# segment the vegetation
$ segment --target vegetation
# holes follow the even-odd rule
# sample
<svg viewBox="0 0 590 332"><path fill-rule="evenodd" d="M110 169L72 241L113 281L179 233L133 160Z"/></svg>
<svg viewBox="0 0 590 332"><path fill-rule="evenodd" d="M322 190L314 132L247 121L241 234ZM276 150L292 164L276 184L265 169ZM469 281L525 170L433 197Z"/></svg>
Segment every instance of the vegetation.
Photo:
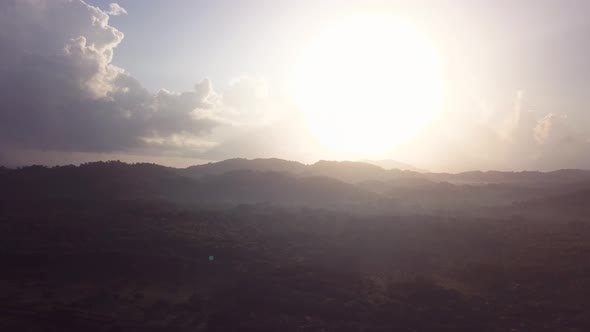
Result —
<svg viewBox="0 0 590 332"><path fill-rule="evenodd" d="M584 192L575 187L565 195L562 183L526 189L513 183L477 186L438 182L348 183L322 177L295 177L288 174L246 170L189 179L176 170L154 165L111 162L54 168L32 167L0 172L0 331L453 331L590 331L590 320L586 314L590 296L590 225ZM497 200L485 206L479 202L510 191L515 198L538 197L520 201ZM412 214L410 208L420 196L431 198ZM446 194L457 197L442 208L435 201ZM227 192L239 191L229 200L223 200ZM551 214L535 212L540 206ZM280 191L279 199L268 199ZM406 202L400 192L409 193ZM479 198L462 199L477 194Z"/></svg>

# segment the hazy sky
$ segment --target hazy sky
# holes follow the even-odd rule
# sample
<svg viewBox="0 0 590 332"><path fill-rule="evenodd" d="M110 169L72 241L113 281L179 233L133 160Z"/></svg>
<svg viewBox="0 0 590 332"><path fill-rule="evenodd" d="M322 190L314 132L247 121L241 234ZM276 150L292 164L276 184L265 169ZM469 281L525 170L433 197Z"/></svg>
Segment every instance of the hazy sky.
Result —
<svg viewBox="0 0 590 332"><path fill-rule="evenodd" d="M311 162L321 159L393 159L435 171L590 168L590 34L590 1L359 1L173 1L122 0L116 4L100 0L7 0L0 2L0 164L39 163L54 164L75 163L99 159L143 160L179 166L234 157L275 157ZM414 46L414 34L381 32L357 25L340 24L350 18L382 18L410 25L429 44L428 52ZM420 105L439 96L425 87L434 82L440 83L440 104L419 127L415 124ZM379 39L378 49L358 37L356 32ZM309 51L320 36L323 44L332 44L334 38L343 42ZM436 59L437 72L414 58ZM412 126L412 135L394 135Z"/></svg>

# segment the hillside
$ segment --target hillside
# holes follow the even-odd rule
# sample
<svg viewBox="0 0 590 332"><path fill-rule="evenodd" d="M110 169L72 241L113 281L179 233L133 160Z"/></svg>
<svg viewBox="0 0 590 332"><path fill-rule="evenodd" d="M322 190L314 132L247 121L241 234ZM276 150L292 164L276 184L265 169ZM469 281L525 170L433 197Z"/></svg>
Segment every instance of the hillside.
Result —
<svg viewBox="0 0 590 332"><path fill-rule="evenodd" d="M372 164L378 166L387 170L394 169L413 171L423 173L429 172L427 170L416 167L412 165L394 160L388 159L382 160L361 160L361 162Z"/></svg>
<svg viewBox="0 0 590 332"><path fill-rule="evenodd" d="M262 203L286 206L303 206L372 214L387 213L409 214L414 213L452 213L456 211L476 211L481 208L509 206L521 202L547 199L540 205L551 206L551 199L590 189L590 182L586 181L587 171L559 171L547 173L533 172L516 173L494 172L477 172L453 174L422 173L394 170L385 170L377 166L364 163L323 161L310 165L275 159L261 159L255 160L233 159L223 162L191 167L186 169L177 169L151 164L127 164L119 162L101 162L84 164L80 166L47 167L33 166L0 172L0 199L13 199L36 200L44 199L141 200L162 200L189 205L227 206ZM484 180L492 180L498 183L478 182ZM560 198L555 203L565 200Z"/></svg>
<svg viewBox="0 0 590 332"><path fill-rule="evenodd" d="M568 220L584 220L590 216L590 187L580 191L575 191L557 195L551 195L543 197L514 203L512 209L516 213L547 218L568 218Z"/></svg>
<svg viewBox="0 0 590 332"><path fill-rule="evenodd" d="M129 331L133 332L236 331L390 331L392 326L403 331L431 332L436 331L564 331L587 331L590 327L587 313L590 278L587 261L590 245L590 228L586 219L573 224L566 219L541 220L529 217L515 218L489 212L479 216L459 212L452 215L423 215L415 208L415 215L361 215L306 208L281 208L263 204L239 204L232 207L200 207L174 204L165 200L129 199L132 191L123 196L92 198L91 181L81 176L80 188L88 188L90 193L62 200L49 196L34 201L0 197L0 266L0 325L3 331ZM215 177L214 185L226 181L247 184L265 173L243 174L238 172L227 177ZM109 164L127 176L146 166ZM332 186L335 180L306 178L317 186ZM169 178L166 172L148 167L155 178ZM89 175L106 165L82 166ZM133 181L111 181L130 185ZM30 181L29 185L39 186L39 181ZM103 171L99 182L107 179Z"/></svg>
<svg viewBox="0 0 590 332"><path fill-rule="evenodd" d="M193 166L179 170L179 174L192 177L200 177L208 175L220 175L224 173L241 170L245 170L263 172L269 172L269 171L282 173L301 174L305 168L305 165L301 163L293 161L289 161L275 158L263 159L252 159L237 158L233 159L229 159L218 162Z"/></svg>
<svg viewBox="0 0 590 332"><path fill-rule="evenodd" d="M194 166L177 170L182 175L197 178L207 175L217 175L236 170L265 171L287 173L297 176L325 176L335 178L344 182L357 183L368 181L394 181L402 179L423 179L436 182L446 182L458 184L471 184L475 185L498 184L537 186L562 185L568 185L578 183L590 184L590 171L586 170L567 169L548 172L531 171L515 172L489 171L485 172L475 171L456 173L441 173L421 172L409 170L391 169L385 169L370 162L332 161L322 160L310 165L274 158L268 159L230 159L214 163Z"/></svg>
<svg viewBox="0 0 590 332"><path fill-rule="evenodd" d="M150 200L161 199L184 204L215 204L270 203L285 205L299 205L332 207L336 208L351 205L361 205L375 199L378 195L332 178L318 176L308 177L296 177L290 174L270 171L237 170L194 178L179 175L177 170L153 164L127 164L119 162L96 162L79 166L47 167L35 166L6 171L0 174L0 199L18 199L29 200L50 199L135 200Z"/></svg>

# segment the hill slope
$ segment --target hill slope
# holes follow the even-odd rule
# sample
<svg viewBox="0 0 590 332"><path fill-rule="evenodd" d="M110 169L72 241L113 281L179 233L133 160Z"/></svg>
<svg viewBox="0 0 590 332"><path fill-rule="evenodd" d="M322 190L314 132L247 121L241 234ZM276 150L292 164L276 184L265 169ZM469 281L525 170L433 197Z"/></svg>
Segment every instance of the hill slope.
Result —
<svg viewBox="0 0 590 332"><path fill-rule="evenodd" d="M586 170L567 169L548 172L531 171L515 172L489 171L485 172L479 171L473 171L458 173L434 173L395 169L385 169L370 162L334 161L321 160L313 164L307 165L297 162L273 158L269 159L230 159L219 162L194 166L177 170L180 175L196 178L208 175L218 175L233 171L244 170L254 171L287 173L296 176L325 176L351 183L359 183L367 181L387 181L405 179L422 179L434 182L448 182L458 184L472 184L476 185L489 184L507 184L537 186L543 186L582 183L590 183L590 171Z"/></svg>
<svg viewBox="0 0 590 332"><path fill-rule="evenodd" d="M0 173L0 199L9 200L69 199L74 200L152 200L159 199L192 204L213 204L270 203L286 205L330 206L334 205L361 204L377 198L378 195L344 182L326 177L311 177L299 178L287 173L264 171L240 170L194 178L179 175L176 170L153 164L127 164L120 162L97 162L74 166L51 167L31 166Z"/></svg>

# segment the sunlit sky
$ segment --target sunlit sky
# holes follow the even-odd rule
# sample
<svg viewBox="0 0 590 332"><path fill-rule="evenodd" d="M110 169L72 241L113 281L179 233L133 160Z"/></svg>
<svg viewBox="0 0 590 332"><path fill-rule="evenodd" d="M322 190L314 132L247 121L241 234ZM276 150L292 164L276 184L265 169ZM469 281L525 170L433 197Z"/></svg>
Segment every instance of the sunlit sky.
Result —
<svg viewBox="0 0 590 332"><path fill-rule="evenodd" d="M498 170L550 170L562 168L590 168L590 60L589 1L242 1L156 1L122 0L113 5L110 1L10 0L0 3L0 87L3 106L0 110L0 164L66 164L102 159L151 162L179 166L238 157L275 157L311 163L321 159L347 160L392 159L433 171Z"/></svg>

